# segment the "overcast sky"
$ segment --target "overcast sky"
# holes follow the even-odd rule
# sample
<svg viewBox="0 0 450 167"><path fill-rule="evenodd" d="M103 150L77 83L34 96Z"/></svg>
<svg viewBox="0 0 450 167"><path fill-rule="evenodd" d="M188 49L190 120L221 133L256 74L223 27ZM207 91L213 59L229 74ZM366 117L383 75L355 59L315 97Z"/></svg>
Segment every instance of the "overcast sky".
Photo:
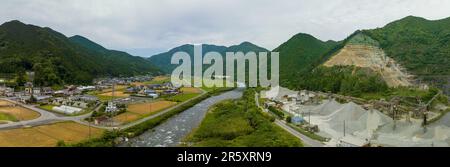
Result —
<svg viewBox="0 0 450 167"><path fill-rule="evenodd" d="M205 43L230 46L244 41L248 41L269 49L273 49L294 35L300 32L311 34L322 40L341 40L356 30L381 27L390 22L411 15L419 16L429 19L442 19L450 16L450 1L445 0L286 0L243 0L104 0L1 0L0 7L0 23L12 20L18 20L27 23L51 28L68 36L79 34L88 38L110 49L124 50L140 56L149 56L155 53L164 51L186 43Z"/></svg>

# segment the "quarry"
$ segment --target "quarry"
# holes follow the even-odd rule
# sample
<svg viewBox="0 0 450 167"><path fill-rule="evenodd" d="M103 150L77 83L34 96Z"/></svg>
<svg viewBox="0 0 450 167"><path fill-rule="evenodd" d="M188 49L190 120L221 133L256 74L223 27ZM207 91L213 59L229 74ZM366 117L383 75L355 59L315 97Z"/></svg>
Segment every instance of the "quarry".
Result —
<svg viewBox="0 0 450 167"><path fill-rule="evenodd" d="M391 87L408 86L412 86L412 82L413 76L408 74L403 67L397 63L392 58L388 57L382 49L378 46L378 42L365 35L361 34L357 34L339 51L322 65L326 67L339 66L337 65L346 66L353 66L365 68L368 68L380 74L387 84L387 85Z"/></svg>
<svg viewBox="0 0 450 167"><path fill-rule="evenodd" d="M273 93L274 91L265 94L266 104L278 108L289 116L294 118L298 117L302 120L301 124L305 125L318 127L316 134L328 139L324 144L329 147L368 146L395 147L446 147L450 146L450 115L446 114L437 121L431 123L427 123L420 117L413 117L409 115L399 115L393 118L389 111L381 111L372 106L365 104L357 104L350 99L344 100L336 95L332 95L327 93L307 91L294 91L284 88L279 88L278 94ZM432 119L433 112L426 112L429 116L427 121ZM440 106L442 109L448 109L448 106Z"/></svg>

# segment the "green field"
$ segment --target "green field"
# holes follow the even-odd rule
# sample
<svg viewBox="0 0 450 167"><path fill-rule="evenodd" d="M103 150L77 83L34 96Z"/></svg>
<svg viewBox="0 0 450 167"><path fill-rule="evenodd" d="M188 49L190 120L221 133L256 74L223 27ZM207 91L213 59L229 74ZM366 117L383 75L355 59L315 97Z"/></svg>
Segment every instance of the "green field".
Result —
<svg viewBox="0 0 450 167"><path fill-rule="evenodd" d="M167 100L172 101L179 102L183 102L193 98L201 94L195 93L183 93L181 94L180 94L167 98Z"/></svg>
<svg viewBox="0 0 450 167"><path fill-rule="evenodd" d="M44 109L44 110L53 112L53 107L56 107L53 105L43 105L41 106L37 107L43 109Z"/></svg>
<svg viewBox="0 0 450 167"><path fill-rule="evenodd" d="M299 147L303 146L300 140L274 124L261 114L254 101L254 91L250 89L246 91L243 98L239 100L231 100L222 102L213 107L207 114L200 126L185 139L186 142L193 143L193 147Z"/></svg>
<svg viewBox="0 0 450 167"><path fill-rule="evenodd" d="M122 98L123 97L119 97L115 96L117 97L107 96L100 95L96 95L94 96L98 97L98 99L102 102L110 101L110 100Z"/></svg>
<svg viewBox="0 0 450 167"><path fill-rule="evenodd" d="M150 81L143 82L143 84L162 84L168 82L170 82L170 77L166 76L158 76L154 78Z"/></svg>
<svg viewBox="0 0 450 167"><path fill-rule="evenodd" d="M13 121L14 122L18 120L13 116L9 114L4 113L0 113L0 121Z"/></svg>

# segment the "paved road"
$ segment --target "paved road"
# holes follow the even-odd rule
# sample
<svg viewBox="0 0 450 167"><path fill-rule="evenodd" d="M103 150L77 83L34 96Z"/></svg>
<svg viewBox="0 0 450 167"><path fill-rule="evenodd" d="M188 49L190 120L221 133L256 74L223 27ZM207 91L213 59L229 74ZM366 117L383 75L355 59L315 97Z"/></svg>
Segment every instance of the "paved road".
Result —
<svg viewBox="0 0 450 167"><path fill-rule="evenodd" d="M53 113L36 107L32 105L28 105L20 103L17 102L6 98L1 98L1 100L7 101L23 107L34 111L39 113L40 115L38 118L31 120L15 122L10 123L6 124L0 124L0 129L10 129L23 127L30 126L34 126L48 124L56 122L67 121L72 121L84 124L89 124L81 120L83 120L91 115L91 113L86 114L79 116L75 116L71 117L67 116L59 116Z"/></svg>
<svg viewBox="0 0 450 167"><path fill-rule="evenodd" d="M278 119L276 119L275 122L275 124L282 128L286 131L290 133L301 140L306 147L323 147L324 145L324 144L316 140L309 138L309 137L302 134L296 130L288 126L285 121L282 121ZM265 111L265 109L260 106L259 101L259 94L257 93L255 93L255 101L257 106L263 110L261 111Z"/></svg>
<svg viewBox="0 0 450 167"><path fill-rule="evenodd" d="M300 133L294 129L290 127L283 121L281 121L277 119L275 122L278 126L282 128L293 135L302 140L303 144L307 147L323 147L324 145L324 144L316 140L312 139L307 136L304 135Z"/></svg>

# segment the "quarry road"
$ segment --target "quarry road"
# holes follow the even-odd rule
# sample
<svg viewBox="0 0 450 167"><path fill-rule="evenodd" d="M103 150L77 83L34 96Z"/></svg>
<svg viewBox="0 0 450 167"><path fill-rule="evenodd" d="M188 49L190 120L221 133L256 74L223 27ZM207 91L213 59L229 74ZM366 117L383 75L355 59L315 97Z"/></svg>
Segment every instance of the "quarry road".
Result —
<svg viewBox="0 0 450 167"><path fill-rule="evenodd" d="M287 126L285 122L278 120L276 120L275 123L276 124L280 127L282 128L296 137L302 140L303 144L307 147L323 147L324 145L324 144L320 142L310 138L300 133L294 129L290 128L292 127Z"/></svg>
<svg viewBox="0 0 450 167"><path fill-rule="evenodd" d="M316 140L310 138L300 133L294 129L288 126L285 122L278 119L276 119L274 123L296 137L299 138L306 147L323 147L324 145L324 144ZM257 106L263 111L265 111L265 109L260 106L259 99L259 94L257 93L255 93L255 101Z"/></svg>

